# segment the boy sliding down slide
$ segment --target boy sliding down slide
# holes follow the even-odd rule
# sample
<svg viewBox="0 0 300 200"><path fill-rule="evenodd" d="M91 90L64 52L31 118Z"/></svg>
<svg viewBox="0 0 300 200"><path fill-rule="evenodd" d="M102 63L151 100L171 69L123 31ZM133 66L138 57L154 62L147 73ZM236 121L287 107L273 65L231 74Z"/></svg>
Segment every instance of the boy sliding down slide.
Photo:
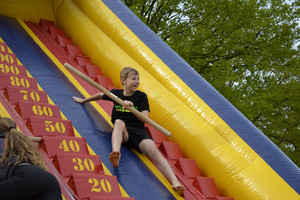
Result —
<svg viewBox="0 0 300 200"><path fill-rule="evenodd" d="M178 194L182 195L184 192L184 188L175 175L167 160L165 159L157 148L154 142L148 134L145 128L144 122L139 119L128 110L125 108L133 107L141 112L145 116L149 117L149 107L147 95L137 89L140 84L138 71L134 68L126 67L120 71L121 82L124 88L125 89L113 89L109 91L124 101L125 105L124 107L115 102L112 112L112 121L113 125L112 138L112 151L109 156L110 161L114 167L118 167L121 156L120 149L122 144L127 147L134 148L144 153L152 159L157 164L160 169L172 183L172 187ZM74 101L82 104L87 102L99 100L112 100L103 93L99 93L85 99L77 97L73 97Z"/></svg>

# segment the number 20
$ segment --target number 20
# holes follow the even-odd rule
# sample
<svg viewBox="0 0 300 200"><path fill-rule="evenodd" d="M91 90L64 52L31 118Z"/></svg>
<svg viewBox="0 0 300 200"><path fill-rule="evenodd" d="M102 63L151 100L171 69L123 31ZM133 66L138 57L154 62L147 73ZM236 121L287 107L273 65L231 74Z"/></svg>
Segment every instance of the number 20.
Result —
<svg viewBox="0 0 300 200"><path fill-rule="evenodd" d="M91 178L88 180L90 184L93 184L91 191L94 192L100 192L101 190L101 188L104 192L109 193L113 190L112 189L111 185L108 180L104 179L101 179L100 184L99 181L95 178Z"/></svg>

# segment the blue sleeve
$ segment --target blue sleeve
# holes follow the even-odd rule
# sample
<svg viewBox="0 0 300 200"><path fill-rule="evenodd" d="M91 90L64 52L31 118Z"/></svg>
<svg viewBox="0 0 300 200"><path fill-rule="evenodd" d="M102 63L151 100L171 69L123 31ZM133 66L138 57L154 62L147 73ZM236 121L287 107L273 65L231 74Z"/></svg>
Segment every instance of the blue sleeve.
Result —
<svg viewBox="0 0 300 200"><path fill-rule="evenodd" d="M0 157L3 153L4 147L4 139L1 139L0 137Z"/></svg>

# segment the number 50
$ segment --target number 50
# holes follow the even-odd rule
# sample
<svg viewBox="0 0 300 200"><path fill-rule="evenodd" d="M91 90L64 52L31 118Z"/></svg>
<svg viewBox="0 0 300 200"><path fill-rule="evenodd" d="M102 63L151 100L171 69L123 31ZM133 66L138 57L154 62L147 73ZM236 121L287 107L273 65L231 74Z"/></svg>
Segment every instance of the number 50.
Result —
<svg viewBox="0 0 300 200"><path fill-rule="evenodd" d="M63 123L61 122L45 121L45 127L47 128L45 128L47 132L51 132L52 133L56 131L60 132L58 133L63 133L67 130L66 129Z"/></svg>

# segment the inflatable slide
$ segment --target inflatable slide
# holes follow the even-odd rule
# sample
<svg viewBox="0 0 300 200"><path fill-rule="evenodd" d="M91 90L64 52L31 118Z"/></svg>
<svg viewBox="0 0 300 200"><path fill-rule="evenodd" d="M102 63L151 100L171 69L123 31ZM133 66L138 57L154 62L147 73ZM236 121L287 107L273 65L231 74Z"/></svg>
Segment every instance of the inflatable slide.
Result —
<svg viewBox="0 0 300 200"><path fill-rule="evenodd" d="M31 107L38 108L35 113L49 114L51 110L56 110L56 116L43 122L50 131L52 127L59 132L70 125L71 132L63 137L84 138L87 147L83 147L89 154L89 158L77 156L77 160L87 160L84 170L98 172L93 176L101 178L89 178L85 180L95 185L99 184L98 193L110 195L109 199L119 198L130 199L234 199L240 200L253 199L292 199L300 199L300 169L249 121L145 25L119 0L27 0L0 0L0 9L1 67L2 71L1 78L1 103L5 114L19 121L24 133L31 134L27 127L33 132L33 124L42 118L24 114L22 110ZM122 148L122 159L119 168L112 168L107 157L111 150L110 139L111 126L109 112L111 105L105 102L80 105L73 102L72 96L89 96L97 91L62 66L66 61L86 73L98 71L101 76L91 73L92 78L102 84L109 82L106 88L114 87L121 88L119 73L124 66L136 67L140 74L141 84L139 89L147 93L150 104L150 118L172 133L172 137L166 138L162 135L154 135L155 130L148 126L149 133L154 136L158 146L173 167L186 189L182 197L173 192L169 183L148 158L133 150ZM62 165L68 156L54 153L49 161L49 167L59 180L63 189L62 194L65 199L75 199L82 195L82 199L104 199L97 196L87 196L84 189L88 185L82 183L87 174L72 174L69 164ZM19 77L14 86L18 83L25 86L36 80L38 84L33 90L46 91L49 105L42 104L38 106L31 102L15 101L11 107L7 101L7 94L16 90L5 81L11 68L7 67L12 60L18 66L25 66L30 78ZM53 140L57 141L66 139L40 135L43 139L40 145L43 151L48 151L46 143ZM75 138L63 146L76 150ZM64 43L64 47L60 49L53 41ZM33 91L27 90L28 95ZM27 125L22 125L22 120ZM68 159L74 160L72 156Z"/></svg>

